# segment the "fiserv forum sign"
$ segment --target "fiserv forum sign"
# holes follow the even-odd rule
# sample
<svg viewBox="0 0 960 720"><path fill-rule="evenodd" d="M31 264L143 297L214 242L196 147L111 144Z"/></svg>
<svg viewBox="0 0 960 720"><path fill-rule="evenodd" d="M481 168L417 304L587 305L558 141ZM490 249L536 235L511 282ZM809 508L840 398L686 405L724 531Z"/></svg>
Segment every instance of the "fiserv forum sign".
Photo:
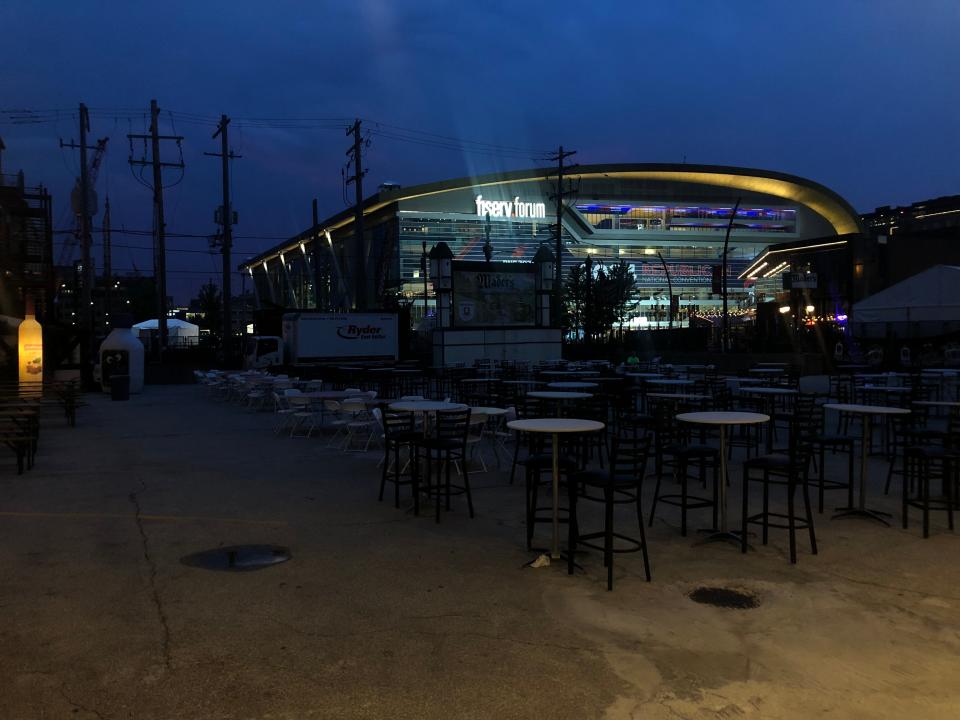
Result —
<svg viewBox="0 0 960 720"><path fill-rule="evenodd" d="M483 195L479 194L475 197L476 212L478 216L484 217L509 219L516 218L523 218L544 219L546 215L546 207L544 202L525 202L516 197L511 200L484 200Z"/></svg>

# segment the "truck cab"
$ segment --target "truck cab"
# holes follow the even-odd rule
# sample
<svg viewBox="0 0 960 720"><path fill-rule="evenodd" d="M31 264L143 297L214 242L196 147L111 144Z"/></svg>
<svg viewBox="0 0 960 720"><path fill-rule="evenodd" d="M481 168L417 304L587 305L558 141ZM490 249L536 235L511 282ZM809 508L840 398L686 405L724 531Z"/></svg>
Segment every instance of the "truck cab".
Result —
<svg viewBox="0 0 960 720"><path fill-rule="evenodd" d="M283 365L283 343L281 338L277 336L248 336L244 349L244 368L249 369L259 369Z"/></svg>

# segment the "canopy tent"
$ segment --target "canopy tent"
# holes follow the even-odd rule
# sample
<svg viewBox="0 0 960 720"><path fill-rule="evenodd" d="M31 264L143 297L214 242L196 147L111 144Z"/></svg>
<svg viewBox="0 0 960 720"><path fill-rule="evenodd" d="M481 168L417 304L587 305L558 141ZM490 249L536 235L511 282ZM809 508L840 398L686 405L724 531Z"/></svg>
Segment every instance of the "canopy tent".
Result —
<svg viewBox="0 0 960 720"><path fill-rule="evenodd" d="M197 344L199 337L199 326L179 319L172 318L167 321L168 336L172 344L191 345ZM157 319L151 319L132 325L133 329L142 339L159 330L159 323Z"/></svg>
<svg viewBox="0 0 960 720"><path fill-rule="evenodd" d="M960 266L937 265L896 284L853 305L851 322L854 335L877 338L891 336L902 338L939 336L960 330Z"/></svg>

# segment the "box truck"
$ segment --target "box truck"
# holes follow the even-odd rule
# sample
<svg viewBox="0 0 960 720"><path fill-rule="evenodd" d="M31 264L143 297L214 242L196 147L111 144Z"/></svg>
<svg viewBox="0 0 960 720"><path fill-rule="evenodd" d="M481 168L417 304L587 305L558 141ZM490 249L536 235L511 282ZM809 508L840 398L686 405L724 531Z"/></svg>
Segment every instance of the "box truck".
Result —
<svg viewBox="0 0 960 720"><path fill-rule="evenodd" d="M396 360L398 356L398 326L396 314L380 313L332 313L297 312L285 314L282 319L282 337L254 335L247 338L244 355L244 363L247 368L263 368L282 365L308 365L334 360Z"/></svg>

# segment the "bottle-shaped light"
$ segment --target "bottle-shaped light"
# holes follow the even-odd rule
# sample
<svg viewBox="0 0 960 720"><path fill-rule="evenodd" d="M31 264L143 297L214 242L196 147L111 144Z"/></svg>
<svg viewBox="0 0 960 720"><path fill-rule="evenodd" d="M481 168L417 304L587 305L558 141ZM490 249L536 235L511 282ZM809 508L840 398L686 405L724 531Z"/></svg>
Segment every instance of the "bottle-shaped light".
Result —
<svg viewBox="0 0 960 720"><path fill-rule="evenodd" d="M42 329L40 323L34 318L34 306L32 298L27 297L25 304L25 318L19 326L18 337L19 381L23 383L28 382L43 382L43 358Z"/></svg>

